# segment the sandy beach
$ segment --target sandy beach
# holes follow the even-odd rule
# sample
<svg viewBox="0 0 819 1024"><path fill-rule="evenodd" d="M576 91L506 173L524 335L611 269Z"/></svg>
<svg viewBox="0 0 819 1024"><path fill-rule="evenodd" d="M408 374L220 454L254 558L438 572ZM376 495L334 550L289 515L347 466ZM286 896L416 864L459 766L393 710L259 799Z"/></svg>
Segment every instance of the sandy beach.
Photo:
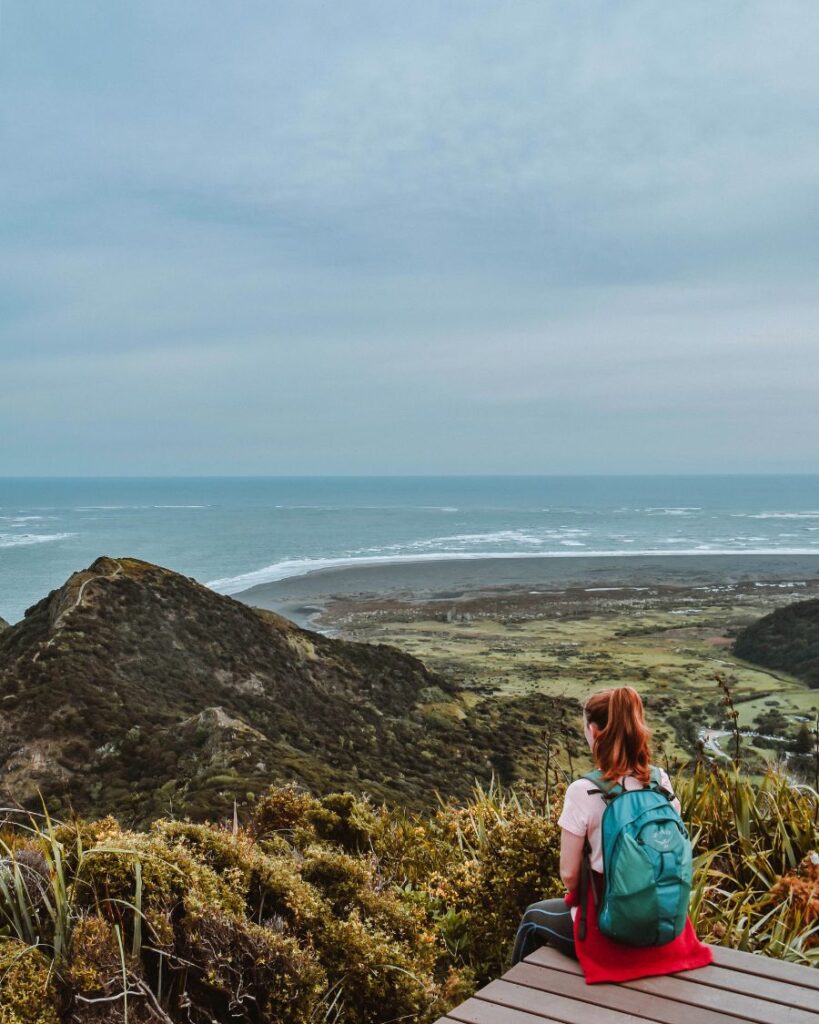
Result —
<svg viewBox="0 0 819 1024"><path fill-rule="evenodd" d="M321 615L331 603L344 603L351 599L405 603L438 601L461 603L485 596L515 598L537 592L552 605L568 592L580 590L589 595L610 595L636 588L658 588L685 591L697 588L736 586L742 589L771 585L784 592L786 583L796 583L795 594L806 597L819 593L819 555L731 555L618 556L555 558L547 557L448 559L420 562L400 562L332 568L256 586L232 596L243 602L280 613L304 626L321 625Z"/></svg>

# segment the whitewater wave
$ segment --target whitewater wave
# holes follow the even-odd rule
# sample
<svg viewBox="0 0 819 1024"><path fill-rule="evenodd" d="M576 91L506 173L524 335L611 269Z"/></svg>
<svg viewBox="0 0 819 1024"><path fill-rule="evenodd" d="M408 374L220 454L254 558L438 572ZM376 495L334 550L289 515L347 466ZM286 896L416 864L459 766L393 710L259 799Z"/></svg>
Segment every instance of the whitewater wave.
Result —
<svg viewBox="0 0 819 1024"><path fill-rule="evenodd" d="M789 520L812 519L819 519L819 511L812 511L790 512L731 513L731 517L736 517L758 519L784 519Z"/></svg>
<svg viewBox="0 0 819 1024"><path fill-rule="evenodd" d="M211 506L198 504L144 504L142 505L99 505L75 507L73 511L78 512L101 511L130 511L134 510L141 511L159 510L168 509L203 509Z"/></svg>
<svg viewBox="0 0 819 1024"><path fill-rule="evenodd" d="M433 551L437 550L447 552L471 546L497 544L517 544L529 547L536 547L553 542L581 544L575 539L579 536L588 536L588 531L577 528L564 527L559 529L544 530L539 533L517 529L511 529L480 533L469 533L441 536L413 541L356 549L348 553L349 557L362 555L395 554L407 554L413 551Z"/></svg>
<svg viewBox="0 0 819 1024"><path fill-rule="evenodd" d="M724 548L703 545L691 549L681 550L648 549L612 550L556 550L536 552L523 551L465 552L441 552L422 554L407 554L320 558L287 559L248 573L213 580L204 584L219 593L236 594L255 586L303 576L326 570L383 565L467 560L599 557L648 557L711 556L721 555L734 556L772 555L777 556L819 556L817 548L758 548L754 549Z"/></svg>
<svg viewBox="0 0 819 1024"><path fill-rule="evenodd" d="M65 532L60 533L48 534L0 534L0 549L17 547L59 541L75 536L75 533Z"/></svg>
<svg viewBox="0 0 819 1024"><path fill-rule="evenodd" d="M695 512L702 511L702 507L648 507L639 511L644 511L650 514L685 515Z"/></svg>
<svg viewBox="0 0 819 1024"><path fill-rule="evenodd" d="M399 504L377 505L342 505L320 504L274 504L272 508L285 511L300 510L345 512L356 511L389 511L393 512L410 510L419 511L438 511L450 513L455 513L461 511L460 507L450 506L428 505L403 505Z"/></svg>

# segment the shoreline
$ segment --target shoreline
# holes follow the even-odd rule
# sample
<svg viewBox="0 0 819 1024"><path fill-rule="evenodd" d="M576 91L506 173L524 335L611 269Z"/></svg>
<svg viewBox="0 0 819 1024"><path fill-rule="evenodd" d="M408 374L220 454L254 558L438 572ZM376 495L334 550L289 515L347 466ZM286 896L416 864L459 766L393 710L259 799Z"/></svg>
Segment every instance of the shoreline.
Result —
<svg viewBox="0 0 819 1024"><path fill-rule="evenodd" d="M686 588L721 585L803 583L819 585L819 555L738 554L577 556L570 558L488 556L479 558L385 563L324 568L301 575L257 585L230 596L244 603L276 612L307 628L317 629L316 620L333 600L354 598L381 599L408 603L469 600L481 595L496 596L543 587L555 597L570 589L597 591L657 586ZM808 586L805 596L814 588Z"/></svg>

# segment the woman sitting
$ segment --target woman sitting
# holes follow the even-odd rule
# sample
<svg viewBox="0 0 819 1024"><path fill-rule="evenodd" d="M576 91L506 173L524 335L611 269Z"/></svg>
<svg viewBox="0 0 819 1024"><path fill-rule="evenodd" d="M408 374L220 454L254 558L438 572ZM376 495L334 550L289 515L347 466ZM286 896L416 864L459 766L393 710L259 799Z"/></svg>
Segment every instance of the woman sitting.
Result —
<svg viewBox="0 0 819 1024"><path fill-rule="evenodd" d="M545 900L528 906L517 931L512 963L522 960L540 945L548 944L580 961L587 982L624 981L645 976L683 971L711 963L712 950L697 939L687 913L690 878L690 843L679 817L680 808L665 770L653 768L642 700L634 688L622 687L593 694L584 706L584 732L598 770L570 784L558 823L561 828L560 876L568 891L564 898ZM613 894L629 889L628 871L650 873L650 888L627 898ZM607 895L604 832L617 883ZM627 797L614 814L614 808L624 793L643 791L641 798ZM602 817L609 806L613 807L604 831ZM630 837L618 842L630 828Z"/></svg>

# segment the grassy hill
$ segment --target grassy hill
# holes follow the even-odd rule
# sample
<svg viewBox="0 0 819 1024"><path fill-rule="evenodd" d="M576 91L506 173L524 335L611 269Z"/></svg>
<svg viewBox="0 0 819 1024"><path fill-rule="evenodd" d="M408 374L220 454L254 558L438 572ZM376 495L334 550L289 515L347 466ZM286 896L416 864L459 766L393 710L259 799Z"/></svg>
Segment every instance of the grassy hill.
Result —
<svg viewBox="0 0 819 1024"><path fill-rule="evenodd" d="M812 688L819 688L819 598L790 604L767 615L748 626L737 636L734 647L734 653L744 660L769 668L780 669L804 681Z"/></svg>
<svg viewBox="0 0 819 1024"><path fill-rule="evenodd" d="M495 771L512 782L516 759L534 758L539 742L539 722L556 707L555 700L539 695L469 707L453 682L428 670L421 661L388 645L345 642L307 631L272 613L250 608L169 570L131 558L101 558L30 609L22 621L0 633L0 798L34 806L41 791L52 809L63 814L70 806L87 815L114 812L125 821L144 822L168 813L210 818L251 802L273 782L295 781L318 793L347 788L416 808L434 806L436 789L446 794L467 795L476 778L488 780Z"/></svg>

